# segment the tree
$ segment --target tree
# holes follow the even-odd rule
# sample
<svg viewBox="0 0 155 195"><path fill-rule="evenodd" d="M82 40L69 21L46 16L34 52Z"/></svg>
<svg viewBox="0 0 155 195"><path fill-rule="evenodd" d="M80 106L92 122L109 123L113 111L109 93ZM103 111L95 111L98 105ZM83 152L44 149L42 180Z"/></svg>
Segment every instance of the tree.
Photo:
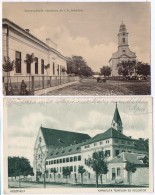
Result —
<svg viewBox="0 0 155 195"><path fill-rule="evenodd" d="M106 174L107 174L108 170L107 165L105 158L105 154L104 156L103 151L99 152L94 152L92 156L92 157L87 160L87 165L92 168L96 175L96 186L98 189L98 179L99 175Z"/></svg>
<svg viewBox="0 0 155 195"><path fill-rule="evenodd" d="M53 173L54 175L54 183L55 181L55 175L57 173L56 168L51 168L51 173Z"/></svg>
<svg viewBox="0 0 155 195"><path fill-rule="evenodd" d="M91 69L87 64L85 60L84 60L82 56L72 56L72 58L68 58L67 63L67 73L69 74L73 74L81 76L91 76L93 73Z"/></svg>
<svg viewBox="0 0 155 195"><path fill-rule="evenodd" d="M139 75L147 76L150 75L150 65L148 63L138 62L137 61L136 69L136 73Z"/></svg>
<svg viewBox="0 0 155 195"><path fill-rule="evenodd" d="M12 87L11 83L10 72L14 70L15 66L15 61L13 60L12 62L9 57L4 57L3 60L3 66L2 64L3 71L7 73L7 85L5 86L6 94L7 95L13 95Z"/></svg>
<svg viewBox="0 0 155 195"><path fill-rule="evenodd" d="M87 172L86 171L84 168L84 166L79 165L78 169L78 173L82 174L81 175L81 182L83 185L83 173Z"/></svg>
<svg viewBox="0 0 155 195"><path fill-rule="evenodd" d="M135 172L136 170L136 165L134 163L128 162L127 161L126 166L125 168L128 173L128 180L130 186L131 184L131 174Z"/></svg>
<svg viewBox="0 0 155 195"><path fill-rule="evenodd" d="M103 66L100 70L101 75L108 76L108 78L111 74L111 70L112 71L110 67L108 66Z"/></svg>
<svg viewBox="0 0 155 195"><path fill-rule="evenodd" d="M62 173L65 178L66 176L66 183L68 183L67 180L68 176L70 176L71 172L70 168L68 167L63 167L63 172Z"/></svg>
<svg viewBox="0 0 155 195"><path fill-rule="evenodd" d="M121 61L123 62L119 62L117 65L118 69L118 74L121 75L125 76L130 75L132 75L135 71L136 65L136 61Z"/></svg>
<svg viewBox="0 0 155 195"><path fill-rule="evenodd" d="M31 74L31 65L36 59L34 56L33 52L32 54L26 54L26 60L23 61L26 63L27 67L27 73Z"/></svg>
<svg viewBox="0 0 155 195"><path fill-rule="evenodd" d="M50 67L50 64L46 64L48 65L44 65L44 68L46 71L48 76L48 71L47 71Z"/></svg>

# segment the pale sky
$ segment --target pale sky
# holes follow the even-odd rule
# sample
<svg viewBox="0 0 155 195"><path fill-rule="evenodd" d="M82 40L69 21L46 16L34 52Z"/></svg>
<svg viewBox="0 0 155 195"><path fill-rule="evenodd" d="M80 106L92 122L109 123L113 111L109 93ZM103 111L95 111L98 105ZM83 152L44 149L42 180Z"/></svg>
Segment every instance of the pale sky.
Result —
<svg viewBox="0 0 155 195"><path fill-rule="evenodd" d="M33 150L38 131L41 125L44 127L75 132L85 133L90 135L91 137L99 133L105 132L111 125L112 120L115 109L115 105L116 97L112 103L107 102L99 103L72 103L64 102L66 103L59 102L59 100L54 103L50 102L44 103L34 103L35 99L26 99L29 103L21 101L17 104L13 102L8 107L7 113L8 145L8 151L10 156L23 156L29 159L32 165L33 159ZM124 103L120 101L118 103L118 107L123 124L123 133L128 136L132 136L132 138L148 138L149 134L149 130L151 132L149 119L151 118L151 114L149 110L147 102L143 102L139 103L128 102ZM50 101L49 97L46 101ZM4 129L5 133L7 131Z"/></svg>
<svg viewBox="0 0 155 195"><path fill-rule="evenodd" d="M117 51L117 36L120 24L124 22L129 33L129 42L130 50L137 53L137 60L150 63L150 3L3 3L3 17L7 18L25 29L29 28L31 33L43 41L47 38L49 38L58 45L58 50L62 52L62 54L66 56L77 55L83 56L87 63L93 70L98 71L104 65L108 65L108 62L113 53ZM40 12L34 12L36 10L40 10ZM28 11L29 10L33 10L33 12Z"/></svg>

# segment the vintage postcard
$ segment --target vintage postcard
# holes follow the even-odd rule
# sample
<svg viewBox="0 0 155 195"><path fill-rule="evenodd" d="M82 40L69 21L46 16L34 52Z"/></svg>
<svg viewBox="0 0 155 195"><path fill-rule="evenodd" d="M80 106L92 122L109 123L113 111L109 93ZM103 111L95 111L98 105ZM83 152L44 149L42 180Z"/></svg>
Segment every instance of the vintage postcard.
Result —
<svg viewBox="0 0 155 195"><path fill-rule="evenodd" d="M3 2L2 36L3 60L2 58L3 74L3 95L43 95L92 96L100 95L104 96L119 95L151 95L151 90L150 37L150 23L151 19L150 12L150 2L144 2L80 2L58 2Z"/></svg>
<svg viewBox="0 0 155 195"><path fill-rule="evenodd" d="M4 192L17 194L24 193L42 193L46 194L59 193L77 193L77 188L79 193L108 192L138 192L140 193L153 191L153 156L152 115L152 97L133 97L106 97L108 98L100 97L72 97L65 98L61 97L45 98L4 98L4 183Z"/></svg>

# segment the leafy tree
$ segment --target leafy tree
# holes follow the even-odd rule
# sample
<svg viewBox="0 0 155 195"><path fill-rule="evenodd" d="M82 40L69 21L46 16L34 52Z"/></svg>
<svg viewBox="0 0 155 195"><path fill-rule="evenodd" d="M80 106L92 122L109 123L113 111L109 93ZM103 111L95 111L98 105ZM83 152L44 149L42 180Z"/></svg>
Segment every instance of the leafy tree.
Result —
<svg viewBox="0 0 155 195"><path fill-rule="evenodd" d="M10 177L14 177L22 175L24 176L33 175L33 169L30 164L29 160L23 157L8 157L8 176Z"/></svg>
<svg viewBox="0 0 155 195"><path fill-rule="evenodd" d="M136 61L121 61L123 62L119 62L117 65L118 69L118 74L121 75L125 76L130 75L132 75L135 71L136 65Z"/></svg>
<svg viewBox="0 0 155 195"><path fill-rule="evenodd" d="M139 75L147 76L150 75L150 65L148 63L138 62L137 61L136 69L136 73Z"/></svg>
<svg viewBox="0 0 155 195"><path fill-rule="evenodd" d="M110 67L108 66L103 66L100 70L101 75L108 76L108 78L111 74L111 70L112 71Z"/></svg>
<svg viewBox="0 0 155 195"><path fill-rule="evenodd" d="M104 156L103 152L94 152L91 158L90 157L87 161L88 166L92 168L96 175L96 186L98 189L98 179L99 175L106 174L107 174L108 170L106 161L105 160L105 154Z"/></svg>
<svg viewBox="0 0 155 195"><path fill-rule="evenodd" d="M62 173L65 178L66 176L66 183L67 181L68 175L69 177L71 173L71 169L68 167L63 167L63 172Z"/></svg>
<svg viewBox="0 0 155 195"><path fill-rule="evenodd" d="M126 166L125 168L128 173L128 180L130 186L131 184L131 174L135 172L136 170L136 165L133 163L128 162L127 161Z"/></svg>
<svg viewBox="0 0 155 195"><path fill-rule="evenodd" d="M91 69L87 64L85 61L82 56L72 56L72 58L68 58L67 65L67 72L68 74L72 74L72 73L76 75L83 76L91 76L93 73Z"/></svg>
<svg viewBox="0 0 155 195"><path fill-rule="evenodd" d="M7 95L13 95L11 82L10 73L10 72L14 70L15 66L15 61L13 60L12 62L9 57L5 57L4 56L3 61L2 67L3 71L7 73L7 85L5 86L6 94Z"/></svg>
<svg viewBox="0 0 155 195"><path fill-rule="evenodd" d="M55 175L57 172L56 168L51 168L51 173L55 174L54 175L54 183L55 181Z"/></svg>
<svg viewBox="0 0 155 195"><path fill-rule="evenodd" d="M50 68L50 64L46 64L48 65L44 65L44 69L46 70L48 76L48 69Z"/></svg>
<svg viewBox="0 0 155 195"><path fill-rule="evenodd" d="M78 169L78 173L82 174L81 175L81 182L83 185L83 174L87 171L83 168L85 167L81 165L79 165Z"/></svg>
<svg viewBox="0 0 155 195"><path fill-rule="evenodd" d="M27 67L27 73L31 73L31 65L36 59L34 56L33 52L32 54L26 54L26 59L23 61L26 63Z"/></svg>

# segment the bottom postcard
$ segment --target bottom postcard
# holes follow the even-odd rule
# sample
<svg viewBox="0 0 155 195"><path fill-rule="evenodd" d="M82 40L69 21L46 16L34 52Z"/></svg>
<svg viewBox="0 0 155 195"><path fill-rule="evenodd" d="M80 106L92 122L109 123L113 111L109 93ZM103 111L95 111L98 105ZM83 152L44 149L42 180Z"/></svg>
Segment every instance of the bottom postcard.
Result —
<svg viewBox="0 0 155 195"><path fill-rule="evenodd" d="M153 143L152 134L152 97L130 97L92 97L66 98L62 97L44 98L5 98L4 101L4 161L4 193L10 193L14 194L27 193L25 194L36 193L50 194L61 193L77 193L124 192L153 192L153 151L152 147Z"/></svg>

